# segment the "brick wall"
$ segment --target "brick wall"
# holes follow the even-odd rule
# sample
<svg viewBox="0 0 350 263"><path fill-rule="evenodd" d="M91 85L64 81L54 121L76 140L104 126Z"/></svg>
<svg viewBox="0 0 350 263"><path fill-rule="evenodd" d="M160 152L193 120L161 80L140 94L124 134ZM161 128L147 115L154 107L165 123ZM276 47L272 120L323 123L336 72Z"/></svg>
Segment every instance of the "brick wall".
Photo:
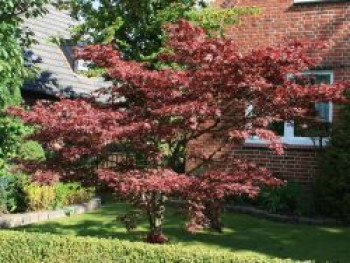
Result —
<svg viewBox="0 0 350 263"><path fill-rule="evenodd" d="M247 146L234 150L227 162L220 164L221 168L227 169L230 162L234 161L236 158L249 160L257 164L257 165L266 167L273 171L276 176L282 179L295 181L306 184L312 182L313 176L317 169L317 161L316 156L317 152L312 148L290 148L286 150L285 154L281 155L276 155L269 150L262 147Z"/></svg>
<svg viewBox="0 0 350 263"><path fill-rule="evenodd" d="M224 8L235 6L256 6L261 8L261 14L253 17L245 17L241 24L227 28L226 35L236 41L238 47L242 47L241 52L245 52L251 49L279 43L287 39L302 39L321 40L329 42L329 47L320 53L323 59L320 68L330 69L334 71L335 80L350 80L350 1L327 2L323 3L293 4L293 0L216 0L215 5ZM255 162L260 165L271 169L278 177L305 183L311 183L317 171L317 149L309 146L288 146L283 156L276 155L262 146L250 145L245 145L241 147L227 147L218 151L215 160L215 169L230 170L230 164L236 159L244 159ZM193 143L192 152L211 152L221 147L218 138L209 138L204 136L199 140ZM192 159L188 164L188 169L194 166L199 160ZM224 153L229 155L228 159L219 158Z"/></svg>
<svg viewBox="0 0 350 263"><path fill-rule="evenodd" d="M274 153L269 149L260 145L255 145L233 146L225 145L225 147L221 148L222 145L219 139L211 137L210 135L203 135L200 139L193 142L190 148L189 156L198 156L200 152L215 153L213 160L215 160L210 165L210 169L228 172L233 171L232 163L236 160L246 160L255 163L260 166L265 167L273 171L274 175L281 179L308 184L312 182L317 171L317 154L320 149L308 146L309 147L291 146L287 147L283 155L278 155ZM190 170L202 162L202 159L198 158L189 158L187 165L187 170Z"/></svg>
<svg viewBox="0 0 350 263"><path fill-rule="evenodd" d="M321 53L323 60L321 66L333 69L335 73L336 80L350 80L350 1L328 1L322 3L294 4L292 0L218 0L214 3L219 7L226 8L232 6L256 6L260 8L261 14L250 17L245 17L240 25L231 27L227 29L226 33L228 37L235 39L238 47L242 47L243 51L258 47L279 43L287 39L301 39L322 40L328 42L330 46Z"/></svg>

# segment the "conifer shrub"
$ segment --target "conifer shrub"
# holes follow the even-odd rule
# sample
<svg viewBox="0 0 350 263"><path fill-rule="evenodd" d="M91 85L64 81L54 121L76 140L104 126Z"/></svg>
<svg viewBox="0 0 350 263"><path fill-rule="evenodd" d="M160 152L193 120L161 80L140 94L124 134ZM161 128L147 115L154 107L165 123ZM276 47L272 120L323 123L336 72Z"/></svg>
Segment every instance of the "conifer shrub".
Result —
<svg viewBox="0 0 350 263"><path fill-rule="evenodd" d="M317 208L322 214L338 218L350 222L350 105L340 107L338 118L336 119L331 138L329 147L325 148L319 155L319 162L320 170L315 182L315 191Z"/></svg>

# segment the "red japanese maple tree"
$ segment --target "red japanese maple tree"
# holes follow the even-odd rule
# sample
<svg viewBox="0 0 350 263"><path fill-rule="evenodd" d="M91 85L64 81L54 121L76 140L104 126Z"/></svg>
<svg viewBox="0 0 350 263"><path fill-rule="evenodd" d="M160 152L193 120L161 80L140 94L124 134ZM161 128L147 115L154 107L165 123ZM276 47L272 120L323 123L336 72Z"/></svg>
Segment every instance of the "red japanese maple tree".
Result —
<svg viewBox="0 0 350 263"><path fill-rule="evenodd" d="M97 175L123 198L142 208L149 216L151 231L148 240L154 242L164 241L161 230L164 213L164 205L166 198L174 195L181 196L188 201L190 209L189 229L195 231L200 226L208 224L217 230L221 230L220 213L223 202L227 196L244 194L255 197L262 186L275 186L281 183L266 170L240 160L235 161L235 169L225 172L209 170L203 173L198 172L198 168L209 163L216 153L200 153L203 162L186 173L185 167L186 159L194 157L189 155L190 143L207 133L220 139L224 148L226 144L240 144L251 135L256 135L267 142L272 150L279 154L283 153L283 146L275 132L268 127L274 122L307 118L312 111L311 102L330 101L340 101L346 85L342 82L331 85L310 83L303 86L287 78L288 73L295 75L316 65L319 59L311 51L320 44L293 41L280 45L254 50L241 55L232 39L209 38L203 30L182 19L178 23L166 26L168 33L167 50L158 59L168 65L176 63L177 67L165 67L161 70L150 69L147 64L124 60L116 47L100 45L88 46L76 52L79 58L93 61L96 65L107 68L109 76L115 80L113 87L98 91L99 102L92 100L64 100L54 103L39 103L30 111L14 108L8 113L21 117L24 121L41 127L34 136L54 153L46 163L36 165L35 169L59 175L64 179L83 178L87 166L81 162L99 156L111 145L120 145L133 155L133 161L127 158L114 167L98 170ZM246 114L247 106L251 111Z"/></svg>

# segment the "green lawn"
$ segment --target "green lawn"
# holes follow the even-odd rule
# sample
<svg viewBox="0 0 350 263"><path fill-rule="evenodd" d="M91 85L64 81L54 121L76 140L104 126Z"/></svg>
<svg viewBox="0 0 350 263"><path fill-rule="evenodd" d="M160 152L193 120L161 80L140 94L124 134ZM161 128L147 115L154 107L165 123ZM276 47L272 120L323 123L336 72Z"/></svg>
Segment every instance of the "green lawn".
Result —
<svg viewBox="0 0 350 263"><path fill-rule="evenodd" d="M232 251L239 254L263 256L282 258L289 258L295 260L315 260L319 262L350 262L350 228L293 225L276 223L254 218L249 216L236 214L226 214L224 221L226 226L223 234L204 232L193 235L186 233L183 228L184 219L179 211L171 209L168 213L164 231L171 238L170 243L188 247L195 249L199 246L209 249ZM54 233L81 236L92 236L106 238L116 238L124 240L139 241L143 239L146 234L146 221L132 233L127 233L121 224L115 221L116 216L126 211L129 207L124 204L109 204L98 210L87 214L75 216L67 219L57 220L25 227L19 230Z"/></svg>

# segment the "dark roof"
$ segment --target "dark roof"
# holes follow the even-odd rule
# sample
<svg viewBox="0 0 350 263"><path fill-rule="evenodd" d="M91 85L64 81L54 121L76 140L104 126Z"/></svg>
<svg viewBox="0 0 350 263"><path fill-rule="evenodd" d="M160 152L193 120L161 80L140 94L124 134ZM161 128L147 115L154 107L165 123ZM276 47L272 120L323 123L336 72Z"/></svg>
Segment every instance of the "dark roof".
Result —
<svg viewBox="0 0 350 263"><path fill-rule="evenodd" d="M88 95L93 91L102 87L111 85L100 78L90 78L74 73L72 65L71 48L67 46L59 46L51 41L52 37L59 37L65 39L70 39L69 27L77 23L65 11L61 11L49 5L48 10L49 12L43 17L32 19L26 19L23 26L28 28L35 33L35 37L39 44L33 46L31 49L35 55L41 57L41 62L35 65L41 68L40 77L33 83L28 83L24 84L23 89L28 92L29 91L44 93L48 95L71 97L79 97Z"/></svg>

